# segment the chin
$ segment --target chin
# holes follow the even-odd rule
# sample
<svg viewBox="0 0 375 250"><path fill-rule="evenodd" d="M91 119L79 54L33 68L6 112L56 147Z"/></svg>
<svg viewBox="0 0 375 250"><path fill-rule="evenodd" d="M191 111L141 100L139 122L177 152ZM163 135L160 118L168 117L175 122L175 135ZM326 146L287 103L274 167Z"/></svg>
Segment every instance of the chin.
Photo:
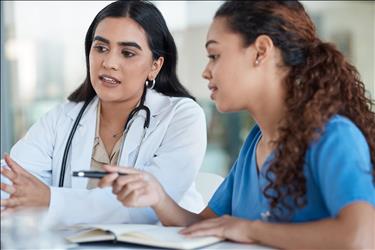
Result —
<svg viewBox="0 0 375 250"><path fill-rule="evenodd" d="M229 108L225 105L221 104L217 102L215 102L216 107L218 111L222 113L229 112L230 112Z"/></svg>
<svg viewBox="0 0 375 250"><path fill-rule="evenodd" d="M244 109L237 108L233 106L231 106L227 103L221 103L215 102L216 107L218 111L222 113L233 112L238 112L243 110Z"/></svg>
<svg viewBox="0 0 375 250"><path fill-rule="evenodd" d="M103 102L115 102L121 100L119 97L111 95L105 94L97 94L98 98Z"/></svg>

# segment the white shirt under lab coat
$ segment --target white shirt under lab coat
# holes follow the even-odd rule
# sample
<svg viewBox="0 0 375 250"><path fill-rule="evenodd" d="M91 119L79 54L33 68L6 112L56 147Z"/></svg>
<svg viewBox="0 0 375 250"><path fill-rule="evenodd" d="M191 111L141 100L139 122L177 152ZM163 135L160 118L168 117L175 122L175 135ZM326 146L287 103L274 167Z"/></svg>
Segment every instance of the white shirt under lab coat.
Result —
<svg viewBox="0 0 375 250"><path fill-rule="evenodd" d="M71 177L72 171L83 170L89 171L95 134L98 97L94 98L84 113L74 136L66 168L65 180L63 189L58 187L63 154L70 131L83 103L76 103L70 102L62 104L49 112L30 128L26 135L14 145L10 154L13 159L24 168L40 179L51 187L51 195L48 218L62 225L70 225L78 223L154 223L159 221L151 208L128 208L123 206L112 193L111 188L86 190L88 178ZM194 181L202 163L206 148L206 126L204 112L197 103L188 98L169 97L148 89L145 104L151 111L150 125L140 149L138 158L133 167L149 172L157 178L169 195L183 207L191 211L198 212L203 209L204 205L201 197L195 188ZM124 148L120 157L120 166L132 166L142 138L145 114L142 110L135 117L125 139Z"/></svg>

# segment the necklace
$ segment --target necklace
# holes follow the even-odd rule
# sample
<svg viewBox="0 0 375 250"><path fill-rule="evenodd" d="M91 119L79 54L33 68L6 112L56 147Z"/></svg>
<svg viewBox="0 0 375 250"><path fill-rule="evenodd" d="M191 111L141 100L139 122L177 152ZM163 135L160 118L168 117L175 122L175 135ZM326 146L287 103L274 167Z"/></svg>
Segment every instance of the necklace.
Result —
<svg viewBox="0 0 375 250"><path fill-rule="evenodd" d="M105 126L102 126L103 129L109 133L110 133L110 134L112 138L116 138L123 133L123 130L119 131L120 132L114 133L111 129L110 131L109 127ZM104 125L104 123L102 124Z"/></svg>
<svg viewBox="0 0 375 250"><path fill-rule="evenodd" d="M123 131L117 132L119 133L113 133L112 131L108 131L111 133L112 138L117 138L117 136L121 135Z"/></svg>

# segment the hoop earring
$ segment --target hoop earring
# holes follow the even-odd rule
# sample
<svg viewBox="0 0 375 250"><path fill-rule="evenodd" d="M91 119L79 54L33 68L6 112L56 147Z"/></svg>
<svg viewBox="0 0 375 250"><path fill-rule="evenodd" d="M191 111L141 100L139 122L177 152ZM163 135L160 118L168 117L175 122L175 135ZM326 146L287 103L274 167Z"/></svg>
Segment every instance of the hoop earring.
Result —
<svg viewBox="0 0 375 250"><path fill-rule="evenodd" d="M150 89L153 89L155 87L156 81L157 80L153 79L151 85L150 82L151 81L147 80L145 82L145 86Z"/></svg>
<svg viewBox="0 0 375 250"><path fill-rule="evenodd" d="M153 89L155 87L155 83L156 83L155 79L153 79L151 84L147 84L146 86L150 89ZM150 83L148 81L145 82Z"/></svg>

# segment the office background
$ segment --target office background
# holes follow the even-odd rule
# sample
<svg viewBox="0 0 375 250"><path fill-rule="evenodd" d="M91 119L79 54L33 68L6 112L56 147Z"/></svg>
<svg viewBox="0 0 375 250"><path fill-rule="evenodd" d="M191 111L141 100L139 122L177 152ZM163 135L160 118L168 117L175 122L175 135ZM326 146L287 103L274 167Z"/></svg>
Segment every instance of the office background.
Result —
<svg viewBox="0 0 375 250"><path fill-rule="evenodd" d="M62 101L83 81L85 72L84 53L84 39L85 33L96 13L112 1L95 1L91 2L79 1L1 1L1 154L9 152L12 145L23 136L29 127L46 112ZM222 114L217 112L214 103L210 100L206 80L202 79L201 74L207 60L204 44L207 30L215 11L221 3L220 1L154 1L163 14L174 37L179 51L178 72L181 81L193 94L204 109L206 114L208 130L208 147L202 170L219 174L225 176L230 168L242 143L253 123L246 113L234 113ZM312 17L323 40L337 43L338 47L359 70L369 95L375 98L375 3L371 1L301 1Z"/></svg>

